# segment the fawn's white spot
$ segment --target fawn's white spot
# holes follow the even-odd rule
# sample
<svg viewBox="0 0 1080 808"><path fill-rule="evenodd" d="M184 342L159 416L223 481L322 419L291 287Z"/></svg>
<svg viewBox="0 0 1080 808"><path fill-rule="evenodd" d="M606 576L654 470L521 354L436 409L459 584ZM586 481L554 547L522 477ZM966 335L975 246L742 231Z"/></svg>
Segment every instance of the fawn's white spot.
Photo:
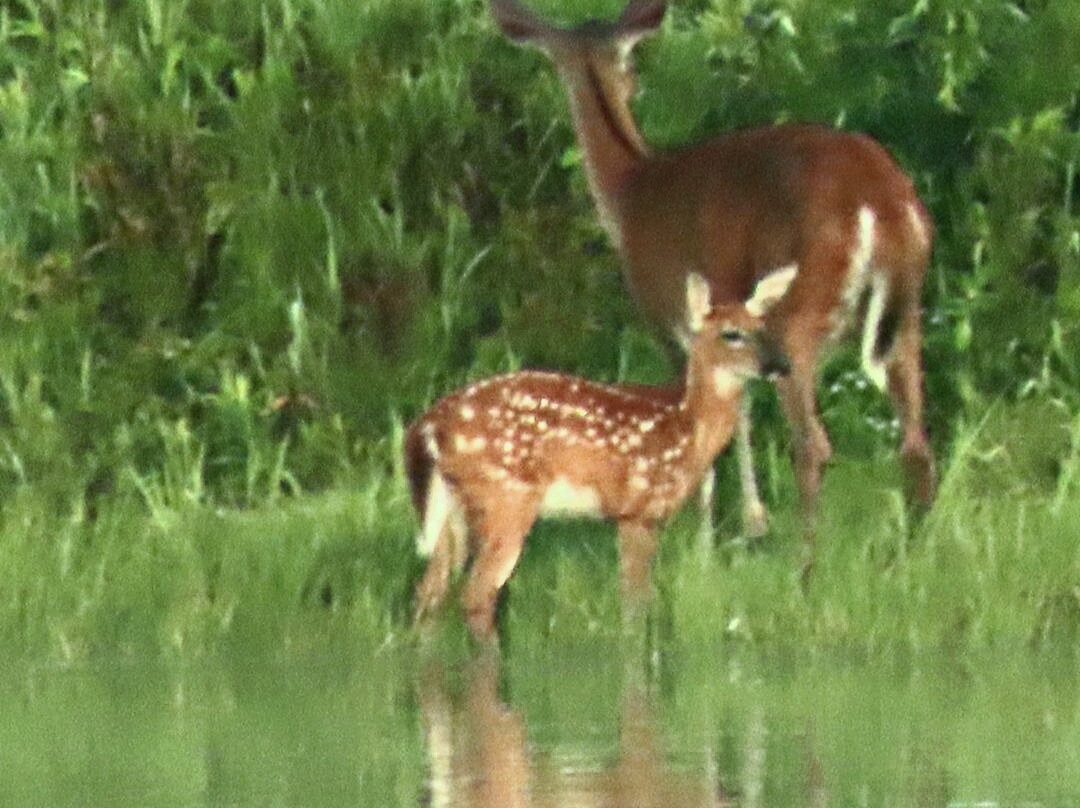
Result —
<svg viewBox="0 0 1080 808"><path fill-rule="evenodd" d="M465 453L471 453L483 451L487 445L486 439L482 436L475 436L471 438L461 434L456 434L454 440L454 447L457 451Z"/></svg>

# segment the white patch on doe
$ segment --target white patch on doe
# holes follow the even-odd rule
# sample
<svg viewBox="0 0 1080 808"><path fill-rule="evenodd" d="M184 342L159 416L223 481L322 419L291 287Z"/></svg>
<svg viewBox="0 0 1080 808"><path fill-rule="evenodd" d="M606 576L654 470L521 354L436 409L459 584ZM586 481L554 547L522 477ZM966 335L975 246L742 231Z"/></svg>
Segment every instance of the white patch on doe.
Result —
<svg viewBox="0 0 1080 808"><path fill-rule="evenodd" d="M909 203L907 207L907 211L912 230L915 237L924 247L929 246L930 238L929 230L923 215L919 208L913 203Z"/></svg>
<svg viewBox="0 0 1080 808"><path fill-rule="evenodd" d="M597 517L602 515L601 499L595 488L577 485L564 478L560 477L550 484L545 491L538 510L541 515L590 516Z"/></svg>
<svg viewBox="0 0 1080 808"><path fill-rule="evenodd" d="M638 422L638 428L641 433L645 434L653 430L655 426L655 420L649 419Z"/></svg>
<svg viewBox="0 0 1080 808"><path fill-rule="evenodd" d="M463 404L459 409L459 413L462 419L466 421L470 421L474 419L476 413L474 408L468 404Z"/></svg>
<svg viewBox="0 0 1080 808"><path fill-rule="evenodd" d="M624 34L616 43L617 49L617 60L618 70L624 74L631 72L633 64L632 55L632 51L641 38L641 35L628 35Z"/></svg>
<svg viewBox="0 0 1080 808"><path fill-rule="evenodd" d="M885 366L885 357L876 357L874 351L881 322L884 315L889 292L887 278L876 272L871 282L871 292L864 319L860 350L861 363L865 374L879 390L885 391L887 386L887 376Z"/></svg>
<svg viewBox="0 0 1080 808"><path fill-rule="evenodd" d="M841 299L841 305L835 312L832 324L832 339L840 337L847 327L870 280L871 263L875 245L875 235L876 217L871 207L863 206L858 211L854 244L850 253L848 273Z"/></svg>
<svg viewBox="0 0 1080 808"><path fill-rule="evenodd" d="M711 309L711 290L707 280L694 271L686 276L686 300L685 323L686 330L692 335L700 331L703 327L706 318Z"/></svg>

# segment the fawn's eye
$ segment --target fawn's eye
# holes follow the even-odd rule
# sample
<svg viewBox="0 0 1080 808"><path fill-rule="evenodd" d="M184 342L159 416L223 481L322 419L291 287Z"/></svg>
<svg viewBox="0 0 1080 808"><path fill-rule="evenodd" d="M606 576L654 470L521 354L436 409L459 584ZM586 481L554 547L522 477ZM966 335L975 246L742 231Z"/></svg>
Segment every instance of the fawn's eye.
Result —
<svg viewBox="0 0 1080 808"><path fill-rule="evenodd" d="M722 330L721 337L726 343L733 345L741 344L745 339L745 334L742 330L733 328Z"/></svg>

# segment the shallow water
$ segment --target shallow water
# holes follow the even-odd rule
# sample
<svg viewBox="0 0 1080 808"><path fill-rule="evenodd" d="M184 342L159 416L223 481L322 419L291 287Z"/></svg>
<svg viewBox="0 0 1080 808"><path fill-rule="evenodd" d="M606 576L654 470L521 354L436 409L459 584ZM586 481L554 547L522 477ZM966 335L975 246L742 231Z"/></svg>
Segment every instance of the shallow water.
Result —
<svg viewBox="0 0 1080 808"><path fill-rule="evenodd" d="M885 666L847 663L735 660L626 662L615 647L599 646L552 657L536 650L499 660L482 655L451 665L413 655L359 658L332 655L291 661L227 658L184 667L132 664L75 669L7 669L0 685L4 719L0 724L0 805L183 805L562 806L918 806L1080 806L1080 687L1072 664L1025 656Z"/></svg>

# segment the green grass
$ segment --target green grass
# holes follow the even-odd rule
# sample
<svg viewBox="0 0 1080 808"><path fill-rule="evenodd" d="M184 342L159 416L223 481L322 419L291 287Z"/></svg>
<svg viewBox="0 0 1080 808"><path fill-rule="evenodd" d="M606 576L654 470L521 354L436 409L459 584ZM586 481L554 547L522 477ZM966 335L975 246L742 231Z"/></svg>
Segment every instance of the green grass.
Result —
<svg viewBox="0 0 1080 808"><path fill-rule="evenodd" d="M716 551L704 559L694 544L696 516L691 506L666 530L654 574L657 591L652 613L656 642L669 653L710 655L719 650L782 648L813 654L906 655L942 651L1073 647L1080 622L1080 500L1077 496L1080 425L1062 420L1058 426L1072 443L1057 488L1025 488L1005 466L1051 459L1020 456L1030 445L1018 434L995 437L992 422L1008 423L999 408L992 418L963 431L945 462L940 497L921 521L909 517L888 458L873 462L839 461L828 477L815 568L805 587L798 573L803 548L793 504L778 504L771 536L748 546L722 534ZM7 503L0 554L0 623L7 646L35 658L72 662L129 657L197 658L223 651L278 656L337 647L355 649L409 648L417 639L409 623L411 589L422 567L412 548L416 524L400 478L376 464L352 486L242 510L212 507L170 494L150 510L136 498L112 503L100 513L57 516L41 500L28 495ZM534 530L501 609L503 642L516 653L617 641L621 631L614 533L610 526L587 522L544 522ZM456 599L439 620L448 653L469 646Z"/></svg>
<svg viewBox="0 0 1080 808"><path fill-rule="evenodd" d="M555 367L600 379L669 379L669 360L631 306L587 195L560 85L544 58L501 41L482 3L471 0L241 0L231 4L49 0L8 3L0 12L0 638L13 655L70 662L122 655L187 659L238 646L277 654L312 643L375 648L410 644L409 593L420 571L396 445L402 423L464 380L519 366ZM692 551L693 515L682 515L667 531L657 571L656 636L666 649L775 644L865 652L1071 643L1078 626L1076 504L1080 496L1080 228L1076 190L1080 14L1071 4L853 2L676 3L660 36L640 48L642 93L634 108L655 143L682 143L732 126L796 118L822 120L875 134L911 172L939 227L935 259L925 296L929 423L944 477L940 499L921 522L901 506L891 411L842 354L823 373L820 402L839 457L827 480L816 575L804 591L795 575L801 550L785 429L771 393L756 397L758 468L776 519L773 534L751 547L731 543L737 493L730 462L721 471L718 551L705 563ZM510 587L501 620L507 643L586 643L617 633L616 558L610 528L573 524L540 526ZM617 7L580 1L543 7L571 20ZM449 647L466 647L460 621L447 617Z"/></svg>

